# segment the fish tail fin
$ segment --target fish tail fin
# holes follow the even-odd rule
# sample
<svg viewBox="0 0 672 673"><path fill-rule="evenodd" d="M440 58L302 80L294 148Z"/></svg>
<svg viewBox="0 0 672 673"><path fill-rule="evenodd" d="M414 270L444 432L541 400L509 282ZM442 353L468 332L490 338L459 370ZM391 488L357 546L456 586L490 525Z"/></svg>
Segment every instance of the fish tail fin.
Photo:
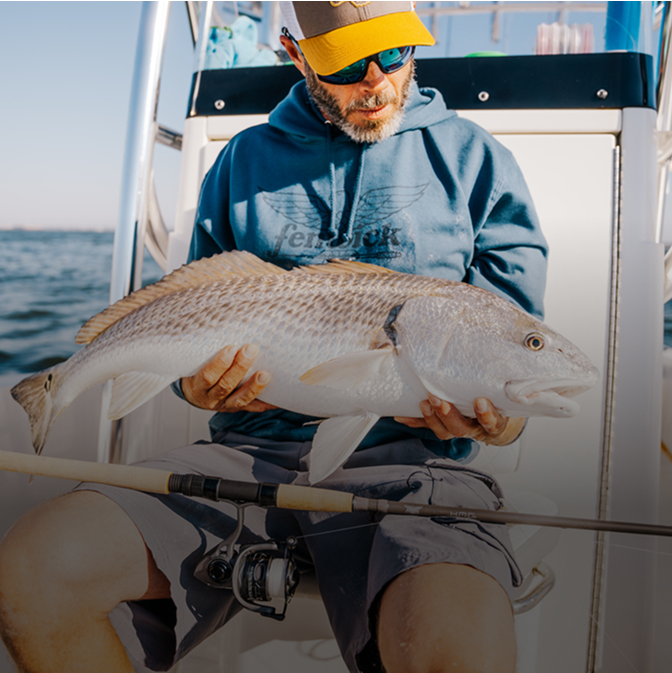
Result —
<svg viewBox="0 0 672 673"><path fill-rule="evenodd" d="M55 420L65 407L58 403L56 394L60 386L61 377L58 365L28 377L17 384L11 391L11 395L24 409L29 417L32 443L36 453L40 454L45 444L49 432Z"/></svg>

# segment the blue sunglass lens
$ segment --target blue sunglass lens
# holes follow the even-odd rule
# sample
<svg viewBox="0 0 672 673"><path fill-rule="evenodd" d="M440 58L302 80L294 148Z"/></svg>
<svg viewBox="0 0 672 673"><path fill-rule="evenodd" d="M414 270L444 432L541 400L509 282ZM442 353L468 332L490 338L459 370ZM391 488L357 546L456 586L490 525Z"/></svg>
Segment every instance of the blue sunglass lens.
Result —
<svg viewBox="0 0 672 673"><path fill-rule="evenodd" d="M374 56L362 59L333 74L319 77L324 82L336 84L349 84L356 83L362 80L371 60L376 60L385 74L389 74L398 70L407 63L414 50L412 46L403 47L392 49L381 52Z"/></svg>
<svg viewBox="0 0 672 673"><path fill-rule="evenodd" d="M394 72L407 63L407 58L411 48L408 47L387 50L378 54L379 61L382 69L385 73Z"/></svg>
<svg viewBox="0 0 672 673"><path fill-rule="evenodd" d="M367 66L367 59L362 59L352 64L333 74L328 76L331 79L348 83L353 83L357 81L361 78Z"/></svg>

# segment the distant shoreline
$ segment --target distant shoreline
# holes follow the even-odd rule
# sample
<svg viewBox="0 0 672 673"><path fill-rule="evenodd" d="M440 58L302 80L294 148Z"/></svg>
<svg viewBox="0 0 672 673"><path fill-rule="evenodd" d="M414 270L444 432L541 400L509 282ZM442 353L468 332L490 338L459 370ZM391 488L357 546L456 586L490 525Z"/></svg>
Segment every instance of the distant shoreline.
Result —
<svg viewBox="0 0 672 673"><path fill-rule="evenodd" d="M12 231L41 232L50 231L73 232L114 233L115 229L114 227L108 228L87 226L78 227L74 226L68 227L59 225L59 226L22 225L21 225L0 225L0 231Z"/></svg>

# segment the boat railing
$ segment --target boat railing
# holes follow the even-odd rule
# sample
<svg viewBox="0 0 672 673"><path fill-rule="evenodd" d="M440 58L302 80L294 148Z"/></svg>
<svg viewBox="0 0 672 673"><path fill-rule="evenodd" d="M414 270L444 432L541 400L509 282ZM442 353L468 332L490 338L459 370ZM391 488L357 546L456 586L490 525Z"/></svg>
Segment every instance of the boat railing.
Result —
<svg viewBox="0 0 672 673"><path fill-rule="evenodd" d="M657 84L657 98L658 116L657 123L658 145L658 173L656 225L656 240L668 244L672 243L670 233L666 231L665 223L666 215L666 203L669 192L669 168L672 157L672 55L672 9L670 2L659 3L662 28L658 61ZM666 302L672 299L672 248L665 254L664 271L665 275L663 300Z"/></svg>
<svg viewBox="0 0 672 673"><path fill-rule="evenodd" d="M157 254L161 251L165 229L158 207L153 182L152 162L154 145L157 140L176 146L178 134L164 129L160 133L156 118L161 71L171 3L157 2L144 2L142 8L137 51L131 91L130 107L123 167L123 178L117 227L115 231L110 289L110 303L116 302L141 286L143 257L146 238L150 240L150 247ZM109 420L107 414L111 397L112 381L106 383L103 392L97 457L100 462L111 462L114 448L120 438L121 424Z"/></svg>

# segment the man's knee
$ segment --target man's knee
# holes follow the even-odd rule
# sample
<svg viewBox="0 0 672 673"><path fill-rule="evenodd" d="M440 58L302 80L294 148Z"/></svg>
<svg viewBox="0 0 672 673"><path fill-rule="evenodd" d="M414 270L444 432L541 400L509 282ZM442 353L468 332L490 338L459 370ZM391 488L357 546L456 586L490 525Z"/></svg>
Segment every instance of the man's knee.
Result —
<svg viewBox="0 0 672 673"><path fill-rule="evenodd" d="M407 673L418 671L491 671L512 673L515 669L515 636L512 609L506 592L493 578L469 566L440 563L420 566L397 577L386 589L380 604L377 635L381 658L388 672L403 671Z"/></svg>
<svg viewBox="0 0 672 673"><path fill-rule="evenodd" d="M71 493L37 507L19 520L0 543L0 607L5 617L12 613L28 613L38 610L71 610L77 607L110 611L119 601L142 597L148 587L147 552L140 533L124 512L113 502L99 493L83 491Z"/></svg>

